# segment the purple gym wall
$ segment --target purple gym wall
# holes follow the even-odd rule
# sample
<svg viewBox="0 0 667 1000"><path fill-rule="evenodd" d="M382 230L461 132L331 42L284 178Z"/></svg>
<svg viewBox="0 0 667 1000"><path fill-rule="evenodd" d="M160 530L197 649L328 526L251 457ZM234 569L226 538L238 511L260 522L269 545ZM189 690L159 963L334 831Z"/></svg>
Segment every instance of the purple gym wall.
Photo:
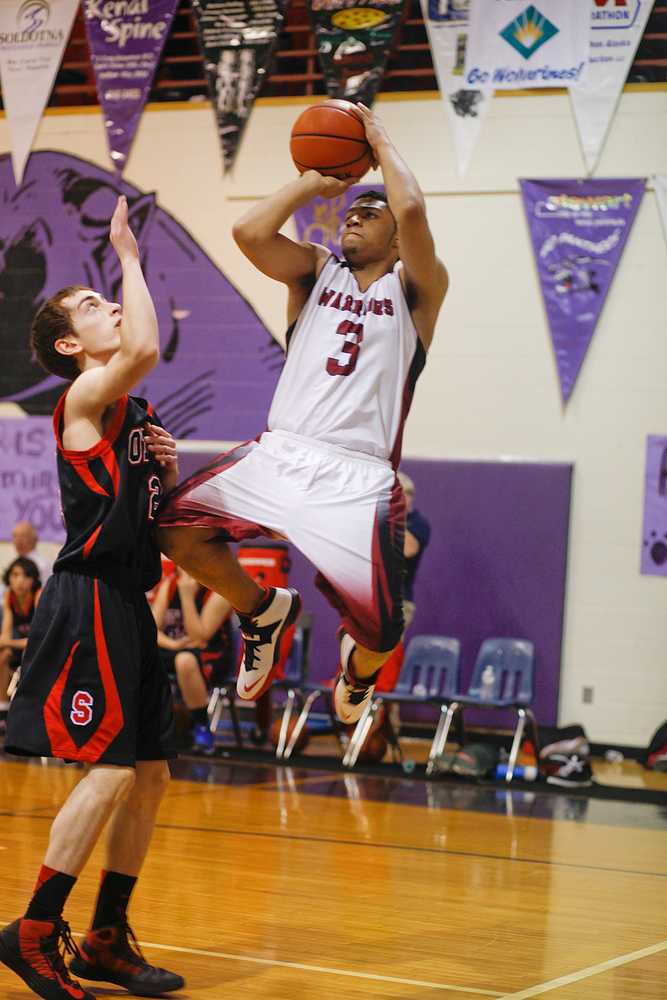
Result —
<svg viewBox="0 0 667 1000"><path fill-rule="evenodd" d="M462 640L462 686L466 690L479 646L485 637L502 636L530 639L535 644L537 685L534 709L540 724L556 724L557 716L572 466L565 464L509 462L405 460L402 466L416 485L416 506L432 524L432 539L421 561L415 592L417 613L408 635L442 634ZM332 676L337 664L336 630L338 618L314 586L312 566L293 548L290 581L303 595L305 609L314 613L314 630L311 648L311 678L320 679ZM466 712L467 723L509 728L515 720L514 714L471 711ZM210 456L188 454L180 461L185 475L206 464ZM402 710L403 718L434 718L433 712Z"/></svg>

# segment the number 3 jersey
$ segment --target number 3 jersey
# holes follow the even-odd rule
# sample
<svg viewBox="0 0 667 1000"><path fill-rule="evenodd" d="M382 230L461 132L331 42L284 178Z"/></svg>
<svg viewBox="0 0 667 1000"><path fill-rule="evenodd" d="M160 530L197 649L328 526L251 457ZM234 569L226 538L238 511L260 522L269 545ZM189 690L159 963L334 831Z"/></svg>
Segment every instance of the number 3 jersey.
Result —
<svg viewBox="0 0 667 1000"><path fill-rule="evenodd" d="M161 493L160 467L148 450L144 438L144 429L147 422L161 425L149 402L126 394L116 402L105 435L96 445L84 451L66 450L61 442L66 392L58 402L53 418L57 447L58 474L63 514L67 537L54 565L54 571L65 570L80 572L146 591L155 585L161 577L160 553L153 539L152 529Z"/></svg>
<svg viewBox="0 0 667 1000"><path fill-rule="evenodd" d="M328 258L314 287L292 330L288 334L287 357L272 403L268 424L269 430L282 430L387 460L396 468L400 460L403 430L417 380L425 364L425 351L414 326L400 277L400 263L361 292L350 266L333 255Z"/></svg>

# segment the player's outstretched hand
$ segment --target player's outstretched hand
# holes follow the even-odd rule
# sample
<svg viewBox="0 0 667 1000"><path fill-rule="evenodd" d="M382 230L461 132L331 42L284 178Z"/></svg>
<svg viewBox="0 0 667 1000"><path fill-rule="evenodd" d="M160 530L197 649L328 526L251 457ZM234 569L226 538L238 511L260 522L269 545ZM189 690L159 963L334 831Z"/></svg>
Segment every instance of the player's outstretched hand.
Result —
<svg viewBox="0 0 667 1000"><path fill-rule="evenodd" d="M128 218L128 204L125 196L120 196L112 217L110 227L110 240L121 262L129 258L139 259L139 252L136 240L130 228Z"/></svg>
<svg viewBox="0 0 667 1000"><path fill-rule="evenodd" d="M313 194L318 195L327 199L337 197L345 193L350 186L356 182L357 178L351 178L341 179L321 174L317 171L313 170L309 170L302 175L304 179L313 186Z"/></svg>
<svg viewBox="0 0 667 1000"><path fill-rule="evenodd" d="M163 471L160 476L164 490L171 490L176 484L179 476L178 459L175 438L164 428L148 422L145 425L145 439L147 448L162 467Z"/></svg>
<svg viewBox="0 0 667 1000"><path fill-rule="evenodd" d="M388 134L384 125L374 112L362 103L358 102L356 106L359 115L364 125L367 140L373 152L376 166L379 160L379 149L382 144L390 142Z"/></svg>

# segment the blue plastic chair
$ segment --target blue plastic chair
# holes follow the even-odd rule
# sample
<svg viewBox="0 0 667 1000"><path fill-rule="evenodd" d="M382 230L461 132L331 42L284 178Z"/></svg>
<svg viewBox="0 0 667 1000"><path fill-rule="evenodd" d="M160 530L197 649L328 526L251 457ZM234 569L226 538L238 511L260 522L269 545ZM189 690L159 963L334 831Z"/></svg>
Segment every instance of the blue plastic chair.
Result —
<svg viewBox="0 0 667 1000"><path fill-rule="evenodd" d="M518 713L506 775L507 783L512 780L518 754L527 721L530 726L536 754L539 750L537 723L530 707L534 696L534 664L535 658L533 642L512 638L489 638L484 640L477 655L472 677L467 692L456 695L441 716L429 757L428 774L433 769L432 764L444 748L453 718L459 713L463 715L465 707L493 710L513 709ZM488 693L483 686L482 677L487 667L493 668L493 684Z"/></svg>
<svg viewBox="0 0 667 1000"><path fill-rule="evenodd" d="M375 695L367 705L355 728L343 759L344 766L353 767L356 763L370 731L376 714L383 703L438 705L448 704L456 695L459 683L460 643L457 639L443 636L421 635L410 640L407 648L403 665L395 687L391 692L382 692ZM389 736L396 756L402 761L402 752L398 735L389 721Z"/></svg>

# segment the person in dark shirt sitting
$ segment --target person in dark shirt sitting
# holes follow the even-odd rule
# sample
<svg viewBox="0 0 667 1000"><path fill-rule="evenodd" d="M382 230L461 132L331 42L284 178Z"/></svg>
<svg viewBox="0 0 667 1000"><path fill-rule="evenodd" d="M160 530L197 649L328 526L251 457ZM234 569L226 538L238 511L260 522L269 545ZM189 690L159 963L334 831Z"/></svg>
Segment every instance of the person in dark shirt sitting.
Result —
<svg viewBox="0 0 667 1000"><path fill-rule="evenodd" d="M2 597L2 626L0 632L0 733L4 732L9 704L9 685L12 672L20 667L35 609L41 593L40 570L33 560L20 556L12 561L5 571L2 578L6 589Z"/></svg>
<svg viewBox="0 0 667 1000"><path fill-rule="evenodd" d="M414 591L416 575L421 559L430 539L431 527L426 518L414 507L415 487L410 477L405 472L399 472L398 477L404 492L406 503L406 526L404 548L406 570L404 580L404 606L405 632L414 618L415 610Z"/></svg>

